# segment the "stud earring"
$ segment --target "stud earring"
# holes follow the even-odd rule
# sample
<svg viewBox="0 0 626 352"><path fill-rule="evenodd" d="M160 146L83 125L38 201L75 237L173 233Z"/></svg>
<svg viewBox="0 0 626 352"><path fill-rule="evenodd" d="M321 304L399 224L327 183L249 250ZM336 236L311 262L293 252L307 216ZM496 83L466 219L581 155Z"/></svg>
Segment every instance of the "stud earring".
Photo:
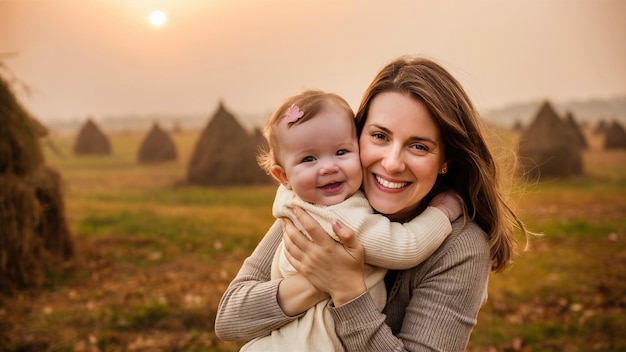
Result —
<svg viewBox="0 0 626 352"><path fill-rule="evenodd" d="M441 170L441 174L443 174L447 173L448 169L447 166L443 166Z"/></svg>

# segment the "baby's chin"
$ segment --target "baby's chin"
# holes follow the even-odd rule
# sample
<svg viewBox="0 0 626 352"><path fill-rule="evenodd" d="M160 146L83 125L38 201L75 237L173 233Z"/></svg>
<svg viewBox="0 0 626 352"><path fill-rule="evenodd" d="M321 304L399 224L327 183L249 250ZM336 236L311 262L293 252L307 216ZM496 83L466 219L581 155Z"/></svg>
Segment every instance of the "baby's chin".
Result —
<svg viewBox="0 0 626 352"><path fill-rule="evenodd" d="M329 206L338 204L344 201L352 195L345 192L340 192L342 193L331 195L325 195L321 196L315 204L326 206Z"/></svg>

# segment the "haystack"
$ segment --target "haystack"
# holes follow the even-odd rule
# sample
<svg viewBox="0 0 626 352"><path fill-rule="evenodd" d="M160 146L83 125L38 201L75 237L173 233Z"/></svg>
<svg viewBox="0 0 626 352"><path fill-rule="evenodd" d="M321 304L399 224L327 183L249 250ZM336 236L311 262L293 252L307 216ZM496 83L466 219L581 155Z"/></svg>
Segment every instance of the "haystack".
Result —
<svg viewBox="0 0 626 352"><path fill-rule="evenodd" d="M234 115L225 109L224 105L221 101L217 109L200 136L188 165L187 176L187 181L192 184L211 186L260 184L271 182L271 178L258 166L256 159L257 151L254 139L237 121Z"/></svg>
<svg viewBox="0 0 626 352"><path fill-rule="evenodd" d="M73 147L73 152L77 155L106 155L111 153L111 146L108 138L94 122L89 117L85 123L80 129Z"/></svg>
<svg viewBox="0 0 626 352"><path fill-rule="evenodd" d="M253 133L253 139L255 143L257 152L258 153L261 151L268 151L269 149L269 145L260 128L256 127L255 126Z"/></svg>
<svg viewBox="0 0 626 352"><path fill-rule="evenodd" d="M543 103L533 121L520 137L518 153L520 160L518 172L532 180L551 178L568 177L582 173L582 148L576 143L571 142L577 138L571 128L557 114L548 101Z"/></svg>
<svg viewBox="0 0 626 352"><path fill-rule="evenodd" d="M0 290L7 292L20 287L42 284L45 280L45 274L48 269L54 267L55 262L70 258L73 254L73 245L65 217L60 174L45 165L39 139L46 132L45 128L18 103L7 82L0 77Z"/></svg>
<svg viewBox="0 0 626 352"><path fill-rule="evenodd" d="M137 158L139 163L156 163L160 162L173 161L177 159L177 150L173 141L169 135L155 123L150 131L143 141L138 152Z"/></svg>
<svg viewBox="0 0 626 352"><path fill-rule="evenodd" d="M70 231L65 216L65 204L62 179L60 173L46 165L42 165L30 174L26 181L34 190L41 209L40 219L34 231L42 238L44 249L56 256L65 260L70 259L73 255L73 243L70 236Z"/></svg>
<svg viewBox="0 0 626 352"><path fill-rule="evenodd" d="M571 111L566 113L565 121L572 131L576 138L574 142L578 144L582 149L588 149L588 144L581 127L576 121Z"/></svg>
<svg viewBox="0 0 626 352"><path fill-rule="evenodd" d="M623 126L617 121L614 121L605 129L604 149L626 149L626 133Z"/></svg>
<svg viewBox="0 0 626 352"><path fill-rule="evenodd" d="M0 233L0 292L10 292L17 288L34 285L41 285L44 281L44 264L42 260L43 245L41 237L37 236L34 225L40 222L41 207L35 195L35 190L20 177L12 173L1 173L0 178L0 223L2 229Z"/></svg>
<svg viewBox="0 0 626 352"><path fill-rule="evenodd" d="M30 116L22 107L15 98L8 83L4 79L0 77L0 174L11 173L21 176L28 174L40 164L43 162L43 154L37 136L43 131L36 126L42 125L38 122L34 123L35 119Z"/></svg>

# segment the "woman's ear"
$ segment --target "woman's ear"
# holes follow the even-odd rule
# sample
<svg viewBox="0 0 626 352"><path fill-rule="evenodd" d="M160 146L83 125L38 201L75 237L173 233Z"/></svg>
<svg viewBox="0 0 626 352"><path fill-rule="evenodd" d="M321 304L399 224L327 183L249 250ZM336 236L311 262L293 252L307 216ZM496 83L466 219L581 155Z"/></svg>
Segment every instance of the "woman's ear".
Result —
<svg viewBox="0 0 626 352"><path fill-rule="evenodd" d="M442 164L441 168L439 173L442 174L443 174L447 173L448 169L448 165L447 161L444 161Z"/></svg>
<svg viewBox="0 0 626 352"><path fill-rule="evenodd" d="M271 175L288 189L291 189L287 176L284 170L281 166L278 165L274 165L270 170Z"/></svg>

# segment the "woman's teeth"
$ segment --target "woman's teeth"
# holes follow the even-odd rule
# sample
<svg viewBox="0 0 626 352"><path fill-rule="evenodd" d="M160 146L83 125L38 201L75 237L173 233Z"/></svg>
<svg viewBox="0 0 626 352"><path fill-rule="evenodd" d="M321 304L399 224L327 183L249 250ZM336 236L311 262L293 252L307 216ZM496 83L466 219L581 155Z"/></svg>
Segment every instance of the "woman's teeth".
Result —
<svg viewBox="0 0 626 352"><path fill-rule="evenodd" d="M376 175L376 179L378 183L387 188L394 189L398 189L403 187L407 185L409 183L405 182L400 183L396 182L391 182L387 181Z"/></svg>

